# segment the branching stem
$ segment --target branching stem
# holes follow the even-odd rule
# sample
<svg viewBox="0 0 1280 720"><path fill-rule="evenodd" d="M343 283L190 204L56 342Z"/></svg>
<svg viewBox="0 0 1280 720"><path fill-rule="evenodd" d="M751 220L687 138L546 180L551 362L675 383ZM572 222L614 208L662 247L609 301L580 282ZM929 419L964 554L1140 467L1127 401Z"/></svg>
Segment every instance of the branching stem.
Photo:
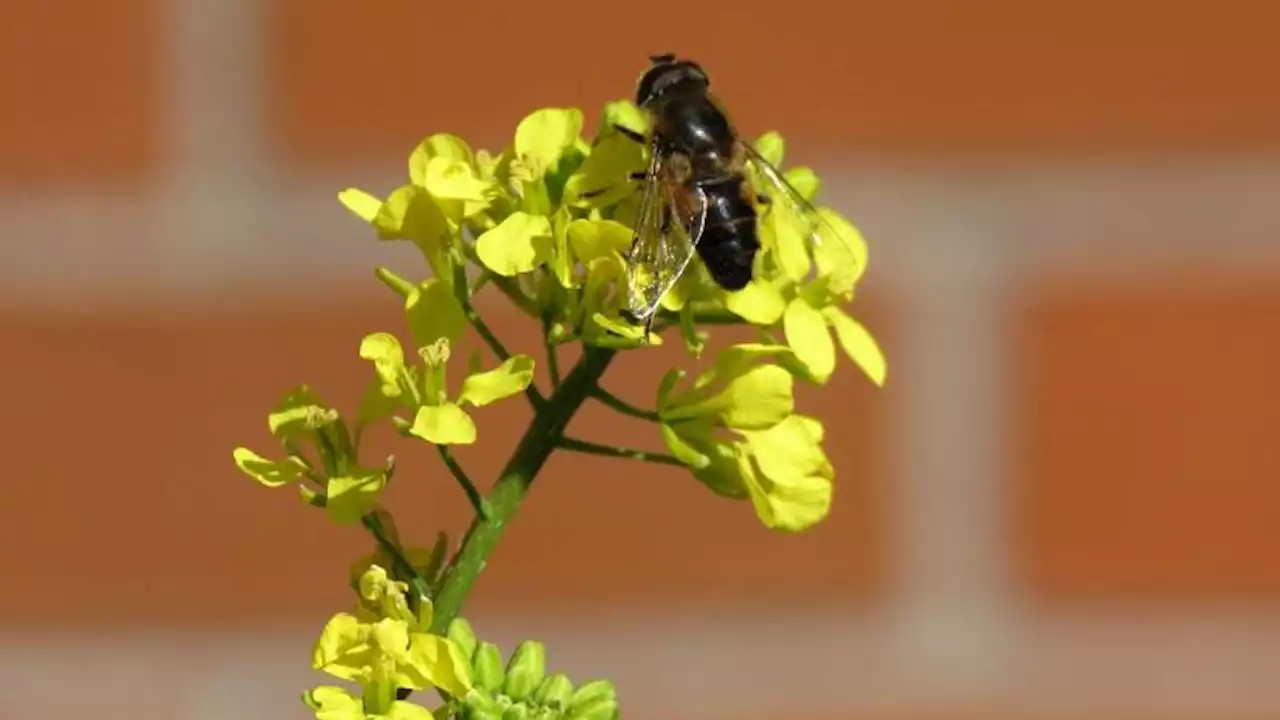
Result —
<svg viewBox="0 0 1280 720"><path fill-rule="evenodd" d="M446 445L435 445L443 461L465 493L477 516L482 518L487 517L489 510L487 503L475 485L456 460Z"/></svg>
<svg viewBox="0 0 1280 720"><path fill-rule="evenodd" d="M670 455L620 447L599 444L567 437L562 437L558 445L562 449L583 453L614 457L654 463L679 466L684 464L677 458Z"/></svg>
<svg viewBox="0 0 1280 720"><path fill-rule="evenodd" d="M561 384L535 413L533 419L487 497L490 511L486 517L477 517L470 526L457 553L444 574L434 601L435 611L431 632L443 635L460 610L506 527L516 516L521 503L536 476L559 443L570 420L596 386L614 357L614 350L584 346L583 354Z"/></svg>
<svg viewBox="0 0 1280 720"><path fill-rule="evenodd" d="M619 398L601 387L596 387L591 391L591 396L611 408L623 414L652 422L662 422L658 412L645 410L636 407Z"/></svg>

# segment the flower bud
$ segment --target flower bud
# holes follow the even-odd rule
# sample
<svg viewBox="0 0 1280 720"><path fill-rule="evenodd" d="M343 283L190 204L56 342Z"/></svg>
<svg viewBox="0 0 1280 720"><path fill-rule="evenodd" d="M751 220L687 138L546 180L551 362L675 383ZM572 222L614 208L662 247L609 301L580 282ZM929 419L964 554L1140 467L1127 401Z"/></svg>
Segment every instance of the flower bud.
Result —
<svg viewBox="0 0 1280 720"><path fill-rule="evenodd" d="M464 657L469 660L474 656L477 646L477 638L469 622L459 617L451 621L447 631L447 636L461 651Z"/></svg>
<svg viewBox="0 0 1280 720"><path fill-rule="evenodd" d="M546 678L538 688L534 695L534 701L540 705L563 709L567 707L572 697L573 689L570 679L562 673L557 673Z"/></svg>
<svg viewBox="0 0 1280 720"><path fill-rule="evenodd" d="M572 720L616 720L619 714L619 706L615 699L608 697L597 697L586 703L575 707L569 711L566 717Z"/></svg>
<svg viewBox="0 0 1280 720"><path fill-rule="evenodd" d="M504 710L502 714L502 720L529 720L531 716L530 708L520 703L516 703Z"/></svg>
<svg viewBox="0 0 1280 720"><path fill-rule="evenodd" d="M478 687L491 692L496 692L502 688L504 680L504 673L500 649L494 644L481 641L478 646L472 661L474 673L474 684Z"/></svg>
<svg viewBox="0 0 1280 720"><path fill-rule="evenodd" d="M523 700L529 697L542 681L545 675L545 645L536 641L526 640L519 644L508 663L503 693L516 700Z"/></svg>
<svg viewBox="0 0 1280 720"><path fill-rule="evenodd" d="M578 688L573 694L569 704L570 717L589 717L576 714L585 710L594 708L602 702L611 703L616 709L616 690L610 681L601 679L587 682ZM588 716L590 717L606 717L608 716Z"/></svg>
<svg viewBox="0 0 1280 720"><path fill-rule="evenodd" d="M500 720L502 711L498 704L488 692L474 688L466 696L463 701L467 711L464 716L476 720Z"/></svg>

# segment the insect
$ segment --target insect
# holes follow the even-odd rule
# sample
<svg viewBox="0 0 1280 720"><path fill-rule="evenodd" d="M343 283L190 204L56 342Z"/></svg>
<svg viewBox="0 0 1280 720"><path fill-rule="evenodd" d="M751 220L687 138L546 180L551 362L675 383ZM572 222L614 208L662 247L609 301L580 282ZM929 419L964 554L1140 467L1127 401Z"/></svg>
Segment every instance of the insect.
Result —
<svg viewBox="0 0 1280 720"><path fill-rule="evenodd" d="M760 249L758 205L768 207L784 203L795 218L807 223L804 234L811 246L822 244L819 228L835 233L812 205L752 145L742 141L720 102L709 92L710 80L698 63L668 54L650 56L651 65L637 81L636 103L650 118L648 135L617 124L613 129L650 150L648 169L630 177L645 182L628 255L628 295L623 313L632 324L645 324L646 337L662 299L681 276L696 253L715 283L729 292L744 289L752 279L755 260ZM773 190L769 195L756 193L749 168Z"/></svg>

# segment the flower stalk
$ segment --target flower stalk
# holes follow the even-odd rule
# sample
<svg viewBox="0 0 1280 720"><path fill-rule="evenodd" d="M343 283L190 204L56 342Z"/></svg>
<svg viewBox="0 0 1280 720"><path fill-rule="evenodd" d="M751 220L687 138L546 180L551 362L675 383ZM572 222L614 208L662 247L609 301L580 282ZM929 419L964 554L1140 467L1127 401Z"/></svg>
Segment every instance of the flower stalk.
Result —
<svg viewBox="0 0 1280 720"><path fill-rule="evenodd" d="M490 512L487 518L476 517L468 530L457 554L446 571L435 599L435 618L431 627L432 633L444 633L452 620L458 616L465 601L507 526L517 515L519 508L535 478L562 438L571 419L596 386L614 358L615 352L607 349L586 348L582 356L544 406L536 413L487 498Z"/></svg>

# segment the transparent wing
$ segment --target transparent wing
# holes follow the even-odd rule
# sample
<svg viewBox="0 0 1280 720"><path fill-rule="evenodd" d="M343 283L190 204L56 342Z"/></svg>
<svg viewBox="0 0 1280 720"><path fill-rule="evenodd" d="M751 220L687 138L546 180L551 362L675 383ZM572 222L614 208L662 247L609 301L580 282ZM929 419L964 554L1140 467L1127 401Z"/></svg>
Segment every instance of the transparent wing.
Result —
<svg viewBox="0 0 1280 720"><path fill-rule="evenodd" d="M862 242L861 237L850 237L850 230L841 231L793 186L785 178L782 173L747 142L739 141L751 163L768 186L769 206L765 213L785 213L784 221L793 222L801 237L816 260L821 272L844 278L838 284L851 286L853 280L861 274L863 264L852 248ZM787 248L778 248L779 263L796 265L796 257L787 258ZM807 253L805 271L807 275Z"/></svg>
<svg viewBox="0 0 1280 720"><path fill-rule="evenodd" d="M634 238L627 257L628 273L628 294L625 314L632 323L649 323L661 300L681 276L696 253L696 247L705 227L708 205L701 191L689 195L687 202L673 193L671 184L663 181L662 155L655 150L651 157L644 193L637 215Z"/></svg>

